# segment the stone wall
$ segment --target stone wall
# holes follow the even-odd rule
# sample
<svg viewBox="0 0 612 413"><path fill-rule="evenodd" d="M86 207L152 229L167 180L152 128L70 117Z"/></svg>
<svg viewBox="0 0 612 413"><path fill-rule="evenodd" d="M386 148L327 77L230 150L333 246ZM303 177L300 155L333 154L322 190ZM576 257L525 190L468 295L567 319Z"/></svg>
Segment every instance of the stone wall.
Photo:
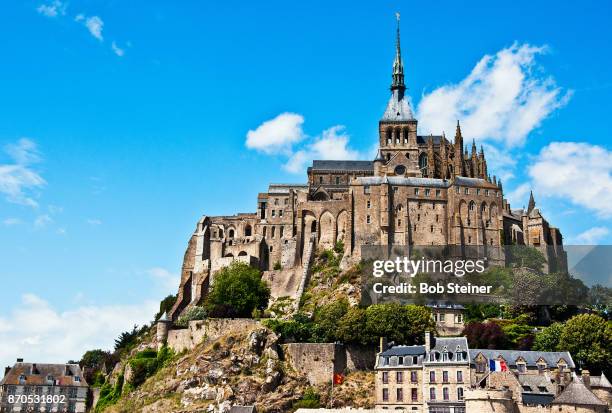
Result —
<svg viewBox="0 0 612 413"><path fill-rule="evenodd" d="M353 371L369 370L373 369L375 360L375 349L369 347L337 344L331 343L291 343L282 345L283 356L291 368L306 377L311 385L316 385L328 383L331 381L333 374L338 373L344 374Z"/></svg>
<svg viewBox="0 0 612 413"><path fill-rule="evenodd" d="M338 344L328 343L291 343L282 345L282 352L285 359L291 368L301 375L305 376L311 385L317 385L331 382L334 373L338 373L343 372L346 366L346 354L342 346Z"/></svg>
<svg viewBox="0 0 612 413"><path fill-rule="evenodd" d="M167 345L176 352L192 349L205 340L215 340L225 335L231 334L242 333L262 326L259 321L252 319L208 319L191 321L190 320L188 328L168 330Z"/></svg>

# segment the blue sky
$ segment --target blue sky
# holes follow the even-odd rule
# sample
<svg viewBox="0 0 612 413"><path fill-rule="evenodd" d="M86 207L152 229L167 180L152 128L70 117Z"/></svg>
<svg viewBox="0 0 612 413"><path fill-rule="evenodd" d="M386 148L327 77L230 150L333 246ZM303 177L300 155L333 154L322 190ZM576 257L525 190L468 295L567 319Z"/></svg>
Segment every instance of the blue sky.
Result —
<svg viewBox="0 0 612 413"><path fill-rule="evenodd" d="M402 43L407 85L423 132L444 132L452 138L454 118L462 119L464 138L486 145L491 170L504 178L504 188L515 208L526 204L530 187L552 225L562 228L567 243L611 243L612 206L611 99L610 4L603 2L513 2L506 5L472 1L471 7L455 2L342 2L247 2L89 1L27 0L6 4L0 17L2 60L0 67L0 280L0 341L11 343L0 349L0 363L18 356L45 361L78 357L87 347L109 347L118 332L150 318L159 300L174 289L187 240L199 216L254 211L257 193L266 189L269 182L304 182L303 166L313 157L369 157L376 142L377 124L387 102L394 49L395 11L402 14ZM248 131L260 144L246 146Z"/></svg>

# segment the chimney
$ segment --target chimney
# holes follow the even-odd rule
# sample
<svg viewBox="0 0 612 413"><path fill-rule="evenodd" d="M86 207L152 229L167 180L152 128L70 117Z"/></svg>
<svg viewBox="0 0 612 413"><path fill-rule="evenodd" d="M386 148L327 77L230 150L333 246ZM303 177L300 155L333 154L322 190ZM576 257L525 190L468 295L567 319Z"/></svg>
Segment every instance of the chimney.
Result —
<svg viewBox="0 0 612 413"><path fill-rule="evenodd" d="M429 352L431 350L432 342L431 332L429 331L425 331L425 348L426 352Z"/></svg>
<svg viewBox="0 0 612 413"><path fill-rule="evenodd" d="M5 366L4 375L5 376L9 373L12 368L13 367L8 366L6 368Z"/></svg>
<svg viewBox="0 0 612 413"><path fill-rule="evenodd" d="M585 370L587 369L581 371L583 372L581 374L582 380L585 386L590 389L590 374L589 370Z"/></svg>
<svg viewBox="0 0 612 413"><path fill-rule="evenodd" d="M386 350L387 349L388 339L385 337L380 337L379 340L379 352L382 352Z"/></svg>
<svg viewBox="0 0 612 413"><path fill-rule="evenodd" d="M24 359L22 358L17 358L17 363L22 363Z"/></svg>

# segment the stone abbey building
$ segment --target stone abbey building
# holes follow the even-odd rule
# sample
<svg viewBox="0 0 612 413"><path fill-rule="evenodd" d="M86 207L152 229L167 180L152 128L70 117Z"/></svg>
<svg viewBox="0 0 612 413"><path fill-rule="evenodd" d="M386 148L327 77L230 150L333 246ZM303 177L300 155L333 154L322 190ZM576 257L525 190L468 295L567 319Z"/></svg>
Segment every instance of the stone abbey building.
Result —
<svg viewBox="0 0 612 413"><path fill-rule="evenodd" d="M198 222L185 253L178 301L169 315L174 320L188 305L199 303L208 288L212 273L236 260L246 262L263 270L265 279L270 283L273 296L299 297L304 287L312 252L317 248L329 248L340 242L344 246L344 263L359 261L362 246L474 246L499 252L502 245L523 244L540 248L551 262L564 262L561 232L556 228L551 227L535 206L532 195L527 210L513 210L504 198L502 182L490 176L483 148L478 149L473 140L469 152L458 121L453 139L442 136L420 136L406 91L398 25L390 98L378 128L379 152L373 161L352 160L315 160L308 170L306 184L271 184L267 191L258 195L256 212L225 216L203 216ZM493 260L503 265L503 256L495 256Z"/></svg>

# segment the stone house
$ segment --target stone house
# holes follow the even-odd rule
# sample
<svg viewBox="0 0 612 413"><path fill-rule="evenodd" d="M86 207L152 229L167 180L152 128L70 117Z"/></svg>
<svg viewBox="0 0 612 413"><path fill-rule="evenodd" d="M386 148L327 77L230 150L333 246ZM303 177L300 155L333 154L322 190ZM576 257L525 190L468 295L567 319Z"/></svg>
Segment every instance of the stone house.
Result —
<svg viewBox="0 0 612 413"><path fill-rule="evenodd" d="M6 368L4 377L0 383L0 413L17 412L64 412L81 413L86 411L86 403L88 391L88 385L85 380L78 364L57 364L25 363L21 358L14 365Z"/></svg>

